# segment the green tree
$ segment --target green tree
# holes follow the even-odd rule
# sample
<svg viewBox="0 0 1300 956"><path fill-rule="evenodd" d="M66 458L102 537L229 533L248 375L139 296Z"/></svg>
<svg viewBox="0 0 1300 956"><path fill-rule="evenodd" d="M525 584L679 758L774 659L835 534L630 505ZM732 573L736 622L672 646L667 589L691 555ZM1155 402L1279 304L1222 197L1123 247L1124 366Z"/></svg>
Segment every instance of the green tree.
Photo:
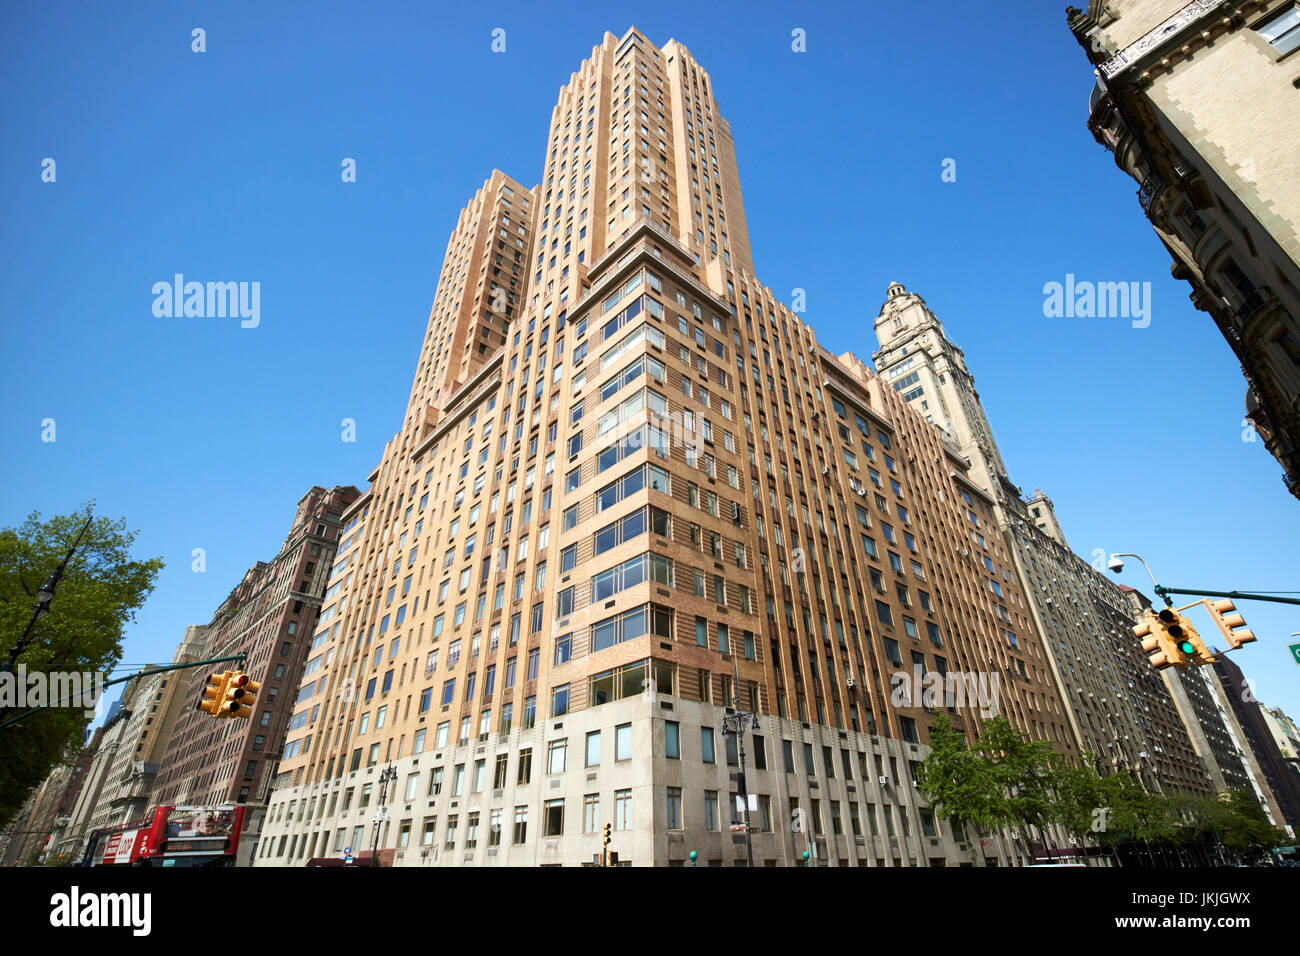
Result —
<svg viewBox="0 0 1300 956"><path fill-rule="evenodd" d="M1284 832L1269 823L1267 815L1253 794L1247 790L1232 790L1220 794L1216 797L1185 797L1179 803L1188 839L1198 839L1207 843L1217 843L1241 860L1252 862L1259 860L1271 849L1291 842Z"/></svg>
<svg viewBox="0 0 1300 956"><path fill-rule="evenodd" d="M940 712L934 716L930 731L930 753L917 767L918 790L938 815L964 828L972 823L983 829L993 829L1005 823L1005 796L989 763L969 748L964 733L952 728L948 714ZM976 853L976 859L982 861L982 854Z"/></svg>
<svg viewBox="0 0 1300 956"><path fill-rule="evenodd" d="M0 664L17 652L15 666L23 664L28 674L55 671L85 673L109 672L120 660L123 631L153 589L162 559L135 560L130 553L137 532L127 530L123 521L91 516L93 501L72 514L43 519L34 511L21 526L0 529ZM41 711L0 730L0 826L4 826L53 766L75 754L88 720L81 707L56 707ZM26 643L24 639L39 588L63 560L89 517L89 524L60 581L48 615L37 620ZM0 708L0 723L23 712L15 708Z"/></svg>
<svg viewBox="0 0 1300 956"><path fill-rule="evenodd" d="M1003 797L1001 812L1005 824L1041 828L1050 821L1054 813L1053 770L1055 753L1048 742L1029 739L1002 715L984 723L974 749L989 765Z"/></svg>

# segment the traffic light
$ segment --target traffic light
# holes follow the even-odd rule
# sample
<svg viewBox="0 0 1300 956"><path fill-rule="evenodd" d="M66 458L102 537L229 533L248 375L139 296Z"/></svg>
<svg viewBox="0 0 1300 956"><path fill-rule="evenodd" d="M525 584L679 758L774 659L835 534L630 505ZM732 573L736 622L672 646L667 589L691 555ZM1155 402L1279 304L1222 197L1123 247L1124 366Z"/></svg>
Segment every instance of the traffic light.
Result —
<svg viewBox="0 0 1300 956"><path fill-rule="evenodd" d="M226 684L231 672L221 672L210 675L204 688L202 698L195 708L215 717L222 717L221 703L225 696Z"/></svg>
<svg viewBox="0 0 1300 956"><path fill-rule="evenodd" d="M1190 622L1175 609L1166 607L1157 612L1149 609L1143 621L1134 627L1134 632L1142 641L1143 650L1148 653L1151 664L1157 669L1163 669L1171 665L1180 667L1197 666L1213 663L1215 659Z"/></svg>
<svg viewBox="0 0 1300 956"><path fill-rule="evenodd" d="M228 680L224 691L222 708L223 716L247 719L252 715L256 693L261 686L253 681L244 672L234 672Z"/></svg>
<svg viewBox="0 0 1300 956"><path fill-rule="evenodd" d="M1236 628L1245 628L1245 622L1241 615L1235 612L1235 604L1228 598L1205 603L1208 611L1229 645L1234 650L1257 639L1250 629L1234 630Z"/></svg>
<svg viewBox="0 0 1300 956"><path fill-rule="evenodd" d="M1148 654L1149 661L1158 671L1173 665L1182 665L1184 662L1178 650L1163 629L1160 621L1154 611L1148 609L1142 621L1133 628L1135 635L1141 639L1143 651Z"/></svg>
<svg viewBox="0 0 1300 956"><path fill-rule="evenodd" d="M1215 658L1190 622L1175 609L1166 607L1159 612L1158 619L1161 625L1183 659L1180 664L1184 666L1200 666L1214 662Z"/></svg>
<svg viewBox="0 0 1300 956"><path fill-rule="evenodd" d="M607 823L603 825L603 841L602 845L607 848L610 843L612 836L611 832L612 828L611 824Z"/></svg>

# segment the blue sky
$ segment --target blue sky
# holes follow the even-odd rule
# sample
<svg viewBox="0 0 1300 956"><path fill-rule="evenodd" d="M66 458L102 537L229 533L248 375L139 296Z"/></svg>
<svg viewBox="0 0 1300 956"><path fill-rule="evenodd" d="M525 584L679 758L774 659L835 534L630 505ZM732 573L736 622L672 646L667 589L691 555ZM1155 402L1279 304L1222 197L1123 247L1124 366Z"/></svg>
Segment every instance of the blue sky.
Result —
<svg viewBox="0 0 1300 956"><path fill-rule="evenodd" d="M1191 306L1125 177L1085 129L1092 70L1066 28L1062 5L1020 2L990 21L984 5L941 1L920 18L905 4L694 4L667 1L646 6L416 3L132 4L7 3L0 15L0 277L5 328L0 381L0 525L18 523L28 511L66 512L89 498L139 531L138 553L166 558L157 589L127 633L125 663L168 660L187 623L204 623L251 563L275 554L299 497L312 485L362 484L401 419L448 235L460 209L495 166L528 185L538 181L555 94L605 33L637 25L656 43L679 38L709 70L736 144L756 273L788 303L792 288L807 289L807 319L831 351L873 352L872 321L892 280L922 294L966 353L1014 481L1052 494L1072 546L1087 558L1097 549L1142 552L1164 583L1221 589L1296 590L1300 511L1263 444L1242 441L1243 378L1211 320ZM1300 625L1300 607L1242 605L1260 640L1237 655L1260 698L1300 717L1299 672L1284 646ZM244 330L237 319L155 318L151 287L179 272L193 279L261 282L261 325ZM1151 282L1152 320L1044 318L1044 285L1070 273L1081 280ZM342 158L357 160L357 183L340 182ZM341 442L341 419L356 419L357 442ZM806 30L807 53L791 52L792 29ZM207 572L191 572L192 549L206 550ZM506 53L489 50L495 27L506 29ZM205 29L207 52L191 52L193 28ZM56 160L56 182L41 182L44 158ZM56 442L41 441L44 418L56 420ZM956 182L940 179L947 158L956 161ZM1133 564L1120 580L1147 586Z"/></svg>

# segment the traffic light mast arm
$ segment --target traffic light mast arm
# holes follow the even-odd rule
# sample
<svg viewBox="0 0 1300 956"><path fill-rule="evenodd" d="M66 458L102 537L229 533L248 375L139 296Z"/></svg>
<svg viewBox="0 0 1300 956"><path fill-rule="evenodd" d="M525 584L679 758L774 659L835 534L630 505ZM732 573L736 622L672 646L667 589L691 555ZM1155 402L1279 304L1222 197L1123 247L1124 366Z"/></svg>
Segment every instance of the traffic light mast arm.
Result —
<svg viewBox="0 0 1300 956"><path fill-rule="evenodd" d="M168 665L148 668L127 676L107 681L102 685L106 687L159 673L202 666L209 664L231 661L239 661L242 666L247 654L240 654L204 660L189 663ZM73 694L62 699L40 707L34 708L0 723L1 728L42 710L54 707L81 695Z"/></svg>
<svg viewBox="0 0 1300 956"><path fill-rule="evenodd" d="M1174 588L1158 585L1153 588L1159 596L1168 600L1167 595L1173 594L1194 595L1251 600L1255 600L1300 605L1300 599L1294 598L1289 598L1238 591L1220 591Z"/></svg>

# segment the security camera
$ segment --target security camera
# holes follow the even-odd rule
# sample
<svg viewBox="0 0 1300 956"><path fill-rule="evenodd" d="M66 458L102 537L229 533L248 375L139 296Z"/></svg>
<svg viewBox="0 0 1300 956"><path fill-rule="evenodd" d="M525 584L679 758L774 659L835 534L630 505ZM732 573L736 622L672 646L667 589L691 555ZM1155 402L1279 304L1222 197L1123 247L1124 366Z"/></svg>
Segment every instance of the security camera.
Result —
<svg viewBox="0 0 1300 956"><path fill-rule="evenodd" d="M1123 571L1124 563L1118 556L1111 556L1108 563L1108 569L1117 574Z"/></svg>

